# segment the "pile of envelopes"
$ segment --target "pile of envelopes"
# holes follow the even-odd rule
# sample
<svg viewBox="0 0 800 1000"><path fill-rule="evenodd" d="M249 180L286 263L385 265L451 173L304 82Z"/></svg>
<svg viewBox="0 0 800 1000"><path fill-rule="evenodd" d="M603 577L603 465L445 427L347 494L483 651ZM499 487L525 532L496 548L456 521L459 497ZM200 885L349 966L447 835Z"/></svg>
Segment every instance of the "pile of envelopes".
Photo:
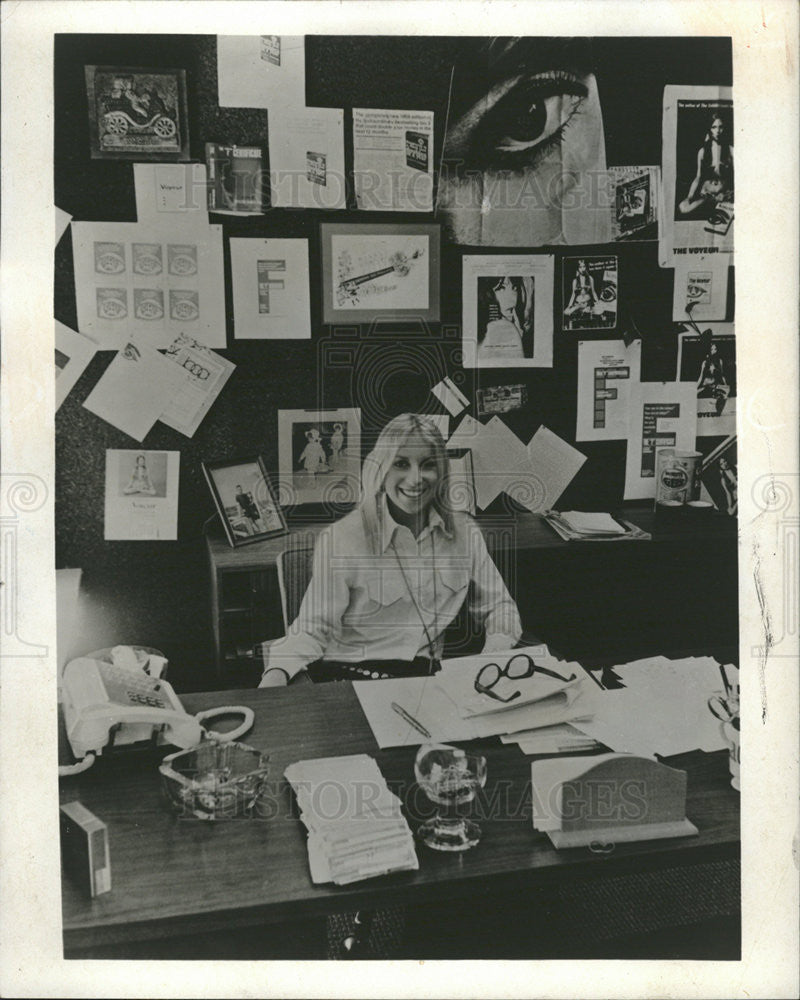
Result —
<svg viewBox="0 0 800 1000"><path fill-rule="evenodd" d="M333 882L340 885L396 871L418 869L418 864L411 831L402 813L400 799L390 791L374 759L363 754L299 761L286 768L285 775L296 795L302 821L308 830L308 850L311 878L314 883Z"/></svg>

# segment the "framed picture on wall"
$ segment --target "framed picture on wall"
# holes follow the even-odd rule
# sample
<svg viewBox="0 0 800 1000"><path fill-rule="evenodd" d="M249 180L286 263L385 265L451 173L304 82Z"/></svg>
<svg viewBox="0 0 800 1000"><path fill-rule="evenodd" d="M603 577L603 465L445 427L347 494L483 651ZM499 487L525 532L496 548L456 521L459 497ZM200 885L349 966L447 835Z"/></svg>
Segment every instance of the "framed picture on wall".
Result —
<svg viewBox="0 0 800 1000"><path fill-rule="evenodd" d="M380 318L438 321L440 311L440 229L438 225L321 224L323 283L323 320L327 323L368 322Z"/></svg>
<svg viewBox="0 0 800 1000"><path fill-rule="evenodd" d="M359 499L361 472L360 410L354 407L328 410L278 410L279 456L279 495L281 504L286 507L312 503L338 505L355 503Z"/></svg>
<svg viewBox="0 0 800 1000"><path fill-rule="evenodd" d="M163 69L88 65L84 66L89 119L91 159L125 159L141 161L185 161L189 159L189 144L185 71L181 69Z"/></svg>
<svg viewBox="0 0 800 1000"><path fill-rule="evenodd" d="M288 533L286 521L271 484L263 459L259 456L240 459L203 462L202 467L229 543L235 547Z"/></svg>

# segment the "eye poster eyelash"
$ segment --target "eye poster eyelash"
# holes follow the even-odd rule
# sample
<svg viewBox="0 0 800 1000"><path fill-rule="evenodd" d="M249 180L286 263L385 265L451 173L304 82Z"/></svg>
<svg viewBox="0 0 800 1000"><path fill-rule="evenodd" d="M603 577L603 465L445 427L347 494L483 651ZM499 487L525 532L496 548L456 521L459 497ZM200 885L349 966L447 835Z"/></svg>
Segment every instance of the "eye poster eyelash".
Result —
<svg viewBox="0 0 800 1000"><path fill-rule="evenodd" d="M457 172L492 169L516 172L535 167L538 162L560 143L567 128L581 111L581 107L588 95L588 88L579 78L565 71L556 70L531 77L521 77L494 105L483 112L467 143L463 159L456 167ZM571 106L555 108L548 106L555 102L566 104L570 98Z"/></svg>

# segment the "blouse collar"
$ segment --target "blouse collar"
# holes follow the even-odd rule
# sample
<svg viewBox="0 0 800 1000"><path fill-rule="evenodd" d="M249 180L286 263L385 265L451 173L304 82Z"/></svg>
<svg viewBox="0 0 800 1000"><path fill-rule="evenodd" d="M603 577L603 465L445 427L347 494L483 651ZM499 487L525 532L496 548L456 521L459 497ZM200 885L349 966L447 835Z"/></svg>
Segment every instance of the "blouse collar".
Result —
<svg viewBox="0 0 800 1000"><path fill-rule="evenodd" d="M392 516L389 509L385 492L381 498L381 551L386 552L393 540L396 532L401 526ZM428 524L419 535L418 542L437 529L446 537L450 537L445 527L445 523L442 517L432 504L429 509Z"/></svg>

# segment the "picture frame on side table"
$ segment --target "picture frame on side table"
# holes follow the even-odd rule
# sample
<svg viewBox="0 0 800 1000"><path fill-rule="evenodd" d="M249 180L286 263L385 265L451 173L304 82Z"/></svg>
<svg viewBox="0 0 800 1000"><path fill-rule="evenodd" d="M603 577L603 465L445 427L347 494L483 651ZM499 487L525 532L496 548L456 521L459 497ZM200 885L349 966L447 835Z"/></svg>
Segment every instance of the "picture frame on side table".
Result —
<svg viewBox="0 0 800 1000"><path fill-rule="evenodd" d="M236 547L287 534L289 530L282 510L272 486L269 474L260 455L238 459L202 462L202 468L213 498L229 544Z"/></svg>

